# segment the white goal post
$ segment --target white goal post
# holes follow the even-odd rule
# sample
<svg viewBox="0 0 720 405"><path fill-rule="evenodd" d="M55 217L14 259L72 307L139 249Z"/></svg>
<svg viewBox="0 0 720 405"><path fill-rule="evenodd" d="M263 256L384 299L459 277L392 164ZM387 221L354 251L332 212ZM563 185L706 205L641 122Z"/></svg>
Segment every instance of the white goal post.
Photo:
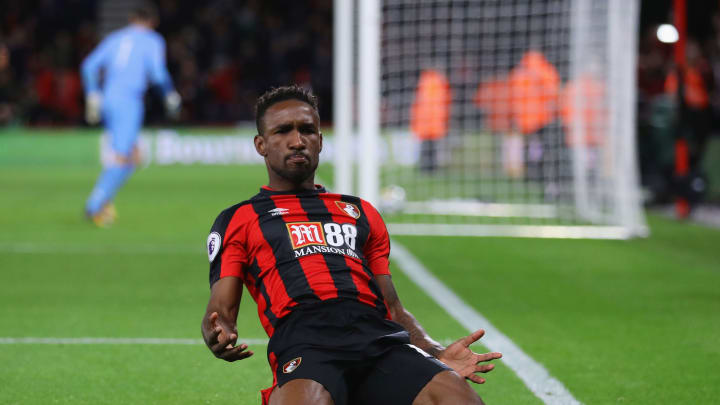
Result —
<svg viewBox="0 0 720 405"><path fill-rule="evenodd" d="M380 208L392 234L492 236L623 239L647 234L640 196L635 145L635 76L638 0L335 0L335 34L334 127L335 144L346 153L335 154L335 189L344 192L354 191ZM353 189L353 162L357 162L357 189ZM357 112L356 140L353 136L353 111Z"/></svg>

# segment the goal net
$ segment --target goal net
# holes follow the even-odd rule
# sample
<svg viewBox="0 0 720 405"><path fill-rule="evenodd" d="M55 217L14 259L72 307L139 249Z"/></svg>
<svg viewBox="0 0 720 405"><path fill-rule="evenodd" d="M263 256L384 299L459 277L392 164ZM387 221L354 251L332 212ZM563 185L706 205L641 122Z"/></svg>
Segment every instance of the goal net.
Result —
<svg viewBox="0 0 720 405"><path fill-rule="evenodd" d="M364 175L378 178L360 193L374 198L394 234L481 235L554 237L623 238L646 234L637 177L634 124L637 1L633 0L385 0L378 3L378 49L363 45L363 16L360 10L357 90L378 88L376 142L378 168L368 168L362 155L358 160L360 181ZM363 63L378 63L377 75L363 75ZM364 116L358 117L361 132L369 130L362 128Z"/></svg>

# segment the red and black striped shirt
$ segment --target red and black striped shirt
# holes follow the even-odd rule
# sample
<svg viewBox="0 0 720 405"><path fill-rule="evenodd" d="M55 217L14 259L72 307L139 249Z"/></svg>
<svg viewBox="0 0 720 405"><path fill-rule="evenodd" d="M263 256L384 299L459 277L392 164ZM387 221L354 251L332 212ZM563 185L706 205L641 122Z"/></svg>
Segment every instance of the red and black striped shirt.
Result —
<svg viewBox="0 0 720 405"><path fill-rule="evenodd" d="M287 315L297 306L332 299L346 299L355 300L376 308L383 317L390 317L373 275L389 274L388 258L390 249L389 236L381 216L371 204L357 197L330 193L316 185L316 189L298 192L280 192L264 187L252 198L229 208L220 213L212 227L208 240L208 252L210 260L210 286L223 277L231 276L240 278L257 304L259 318L268 336L272 335L278 320Z"/></svg>

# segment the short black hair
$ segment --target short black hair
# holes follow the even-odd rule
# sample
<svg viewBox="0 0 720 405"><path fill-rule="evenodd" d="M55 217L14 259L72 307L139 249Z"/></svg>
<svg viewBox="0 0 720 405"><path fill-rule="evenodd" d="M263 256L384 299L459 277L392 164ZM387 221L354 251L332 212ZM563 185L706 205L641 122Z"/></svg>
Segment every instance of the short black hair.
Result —
<svg viewBox="0 0 720 405"><path fill-rule="evenodd" d="M129 18L144 21L152 21L157 22L159 19L159 13L157 8L153 2L147 1L141 1L133 7Z"/></svg>
<svg viewBox="0 0 720 405"><path fill-rule="evenodd" d="M306 103L311 106L319 118L318 103L317 97L310 90L294 84L292 85L272 88L259 97L255 105L255 118L258 134L262 134L261 121L264 116L267 109L279 102L289 100L298 100Z"/></svg>

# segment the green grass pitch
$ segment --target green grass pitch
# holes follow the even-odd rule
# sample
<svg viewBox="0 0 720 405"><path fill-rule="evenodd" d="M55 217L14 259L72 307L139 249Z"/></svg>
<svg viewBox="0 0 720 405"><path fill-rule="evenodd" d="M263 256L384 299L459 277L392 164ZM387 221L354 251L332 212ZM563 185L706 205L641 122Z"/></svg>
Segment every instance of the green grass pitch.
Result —
<svg viewBox="0 0 720 405"><path fill-rule="evenodd" d="M396 237L436 275L560 380L581 403L592 404L718 403L720 387L720 231L650 216L651 238L628 241L552 240L483 238ZM262 166L151 166L136 173L116 198L120 221L111 229L96 229L82 219L82 205L99 171L96 131L72 133L0 132L0 338L38 337L43 338L200 338L199 325L209 293L204 245L210 224L220 210L255 193L266 177ZM260 404L258 391L271 383L263 345L254 345L255 357L232 364L215 359L203 345L43 344L0 344L0 404L188 404L211 403ZM394 279L405 304L437 340L456 339L467 332L394 267ZM479 391L488 404L541 404L507 367L500 363ZM241 337L265 338L247 293L241 306L239 329ZM330 167L323 166L320 175L330 179Z"/></svg>

